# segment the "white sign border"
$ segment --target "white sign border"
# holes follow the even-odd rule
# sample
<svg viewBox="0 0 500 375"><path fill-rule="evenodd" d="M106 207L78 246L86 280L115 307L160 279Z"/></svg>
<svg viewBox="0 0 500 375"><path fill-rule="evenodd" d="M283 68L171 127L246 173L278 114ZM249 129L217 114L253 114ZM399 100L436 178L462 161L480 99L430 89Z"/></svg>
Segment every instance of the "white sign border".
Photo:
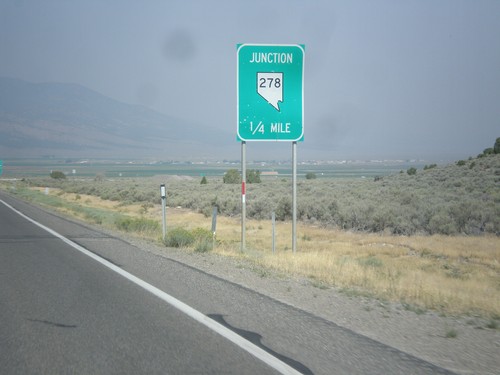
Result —
<svg viewBox="0 0 500 375"><path fill-rule="evenodd" d="M244 43L237 45L237 60L236 75L237 97L237 109L236 113L237 121L236 120L237 128L237 139L240 143L241 141L248 142L298 142L303 141L304 137L304 130L305 126L304 119L304 84L305 62L305 50L304 45L296 44L274 44ZM247 46L258 46L281 47L297 47L301 49L303 54L302 69L302 85L301 89L302 99L302 133L298 138L294 139L245 139L241 136L239 132L240 128L239 123L239 61L239 55L240 49Z"/></svg>

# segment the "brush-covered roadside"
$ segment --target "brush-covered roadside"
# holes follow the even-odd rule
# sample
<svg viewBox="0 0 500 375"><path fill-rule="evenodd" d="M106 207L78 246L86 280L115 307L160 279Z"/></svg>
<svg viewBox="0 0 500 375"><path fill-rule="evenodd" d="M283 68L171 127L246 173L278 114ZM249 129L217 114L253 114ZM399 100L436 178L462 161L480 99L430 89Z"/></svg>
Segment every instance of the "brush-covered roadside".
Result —
<svg viewBox="0 0 500 375"><path fill-rule="evenodd" d="M397 235L431 234L460 235L500 234L500 154L490 154L484 156L443 166L430 165L418 170L414 169L391 175L372 178L331 178L299 179L297 189L297 219L304 223L330 228L364 232L385 233ZM205 178L206 184L201 184L199 179L183 176L162 176L132 179L128 178L114 179L100 175L93 179L67 178L63 179L39 178L25 181L33 186L59 188L68 193L97 196L103 199L125 204L138 203L145 206L158 204L159 183L167 184L167 204L171 207L182 207L210 216L215 205L221 215L235 217L241 215L240 183L228 184L220 177ZM290 178L272 177L263 177L261 183L246 184L247 218L269 220L273 211L278 221L290 220L292 215L291 186Z"/></svg>
<svg viewBox="0 0 500 375"><path fill-rule="evenodd" d="M65 178L40 178L2 183L3 188L23 198L53 207L91 222L156 240L162 237L159 183L166 183L168 234L165 245L189 247L199 252L212 251L232 257L246 257L264 273L271 272L308 278L320 287L334 287L347 293L398 302L415 311L431 309L446 314L475 314L500 322L500 158L500 153L486 151L478 157L444 166L430 165L421 170L413 170L373 179L354 178L346 179L324 178L300 180L298 184L298 252L291 253L291 218L290 181L285 178L268 178L247 187L247 207L246 250L241 253L240 184L227 184L220 178L213 177L199 181L191 177L171 176L113 180L101 175L87 179ZM213 207L218 207L219 215L215 241L210 237ZM276 215L276 253L272 252L271 211Z"/></svg>
<svg viewBox="0 0 500 375"><path fill-rule="evenodd" d="M208 251L234 258L245 258L254 265L254 269L264 277L269 273L308 279L320 289L333 287L349 295L362 296L401 303L406 309L420 312L431 310L444 314L453 314L479 316L500 323L500 237L490 234L471 236L462 235L422 234L409 236L389 234L385 232L375 233L330 228L303 222L298 225L298 248L295 254L291 251L291 223L287 221L276 222L275 253L272 252L272 229L271 220L248 219L246 228L247 244L245 251L241 253L241 222L239 217L218 216L216 238L212 240L210 230L212 217L181 207L168 207L167 212L167 245L185 247L190 251L203 252ZM8 189L18 196L36 203L53 207L60 211L109 228L116 229L162 243L161 204L130 203L104 199L91 195L69 193L59 188L24 187L19 183L15 190Z"/></svg>

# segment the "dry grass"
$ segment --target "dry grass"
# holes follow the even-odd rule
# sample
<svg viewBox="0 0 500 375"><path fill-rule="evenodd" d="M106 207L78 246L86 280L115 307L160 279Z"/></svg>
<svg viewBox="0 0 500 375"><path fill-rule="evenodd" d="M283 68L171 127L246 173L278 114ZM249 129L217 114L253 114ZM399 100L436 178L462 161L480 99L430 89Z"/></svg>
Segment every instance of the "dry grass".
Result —
<svg viewBox="0 0 500 375"><path fill-rule="evenodd" d="M240 252L241 228L240 219L219 216L217 224L218 245L214 251L226 256L246 257L262 267L287 275L309 278L318 286L334 286L350 292L403 303L410 309L432 309L450 314L479 314L483 316L500 316L500 238L493 236L396 236L342 231L298 224L298 251L294 255L291 250L291 223L277 222L276 227L276 253L272 254L271 221L247 220L247 248L244 254ZM68 201L91 207L117 211L129 215L161 220L161 208L159 204L152 207L146 207L139 204L123 205L92 196L69 194L51 188L50 194L55 194ZM199 227L210 229L212 218L180 208L167 208L167 228L180 227L191 229Z"/></svg>

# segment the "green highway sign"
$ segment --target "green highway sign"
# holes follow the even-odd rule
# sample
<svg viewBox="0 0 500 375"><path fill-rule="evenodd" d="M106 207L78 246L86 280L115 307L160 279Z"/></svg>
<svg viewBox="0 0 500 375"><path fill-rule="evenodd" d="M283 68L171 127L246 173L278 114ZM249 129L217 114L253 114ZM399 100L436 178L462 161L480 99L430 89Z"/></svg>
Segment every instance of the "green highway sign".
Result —
<svg viewBox="0 0 500 375"><path fill-rule="evenodd" d="M237 46L237 116L238 120L237 135L239 141L302 141L304 136L304 113L303 109L304 93L303 85L304 75L304 61L305 53L303 45L242 44Z"/></svg>

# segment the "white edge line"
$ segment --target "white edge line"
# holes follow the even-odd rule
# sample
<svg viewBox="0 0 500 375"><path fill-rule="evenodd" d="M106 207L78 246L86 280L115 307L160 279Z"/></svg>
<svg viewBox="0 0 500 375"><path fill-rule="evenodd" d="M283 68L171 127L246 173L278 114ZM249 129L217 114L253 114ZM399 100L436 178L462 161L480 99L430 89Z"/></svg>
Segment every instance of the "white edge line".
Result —
<svg viewBox="0 0 500 375"><path fill-rule="evenodd" d="M291 375L303 375L301 373L254 344L217 322L172 296L139 278L133 275L101 257L91 252L74 242L48 227L32 219L4 201L0 199L1 203L22 217L61 240L72 247L117 273L161 299L190 317L200 323L227 339L282 374Z"/></svg>

